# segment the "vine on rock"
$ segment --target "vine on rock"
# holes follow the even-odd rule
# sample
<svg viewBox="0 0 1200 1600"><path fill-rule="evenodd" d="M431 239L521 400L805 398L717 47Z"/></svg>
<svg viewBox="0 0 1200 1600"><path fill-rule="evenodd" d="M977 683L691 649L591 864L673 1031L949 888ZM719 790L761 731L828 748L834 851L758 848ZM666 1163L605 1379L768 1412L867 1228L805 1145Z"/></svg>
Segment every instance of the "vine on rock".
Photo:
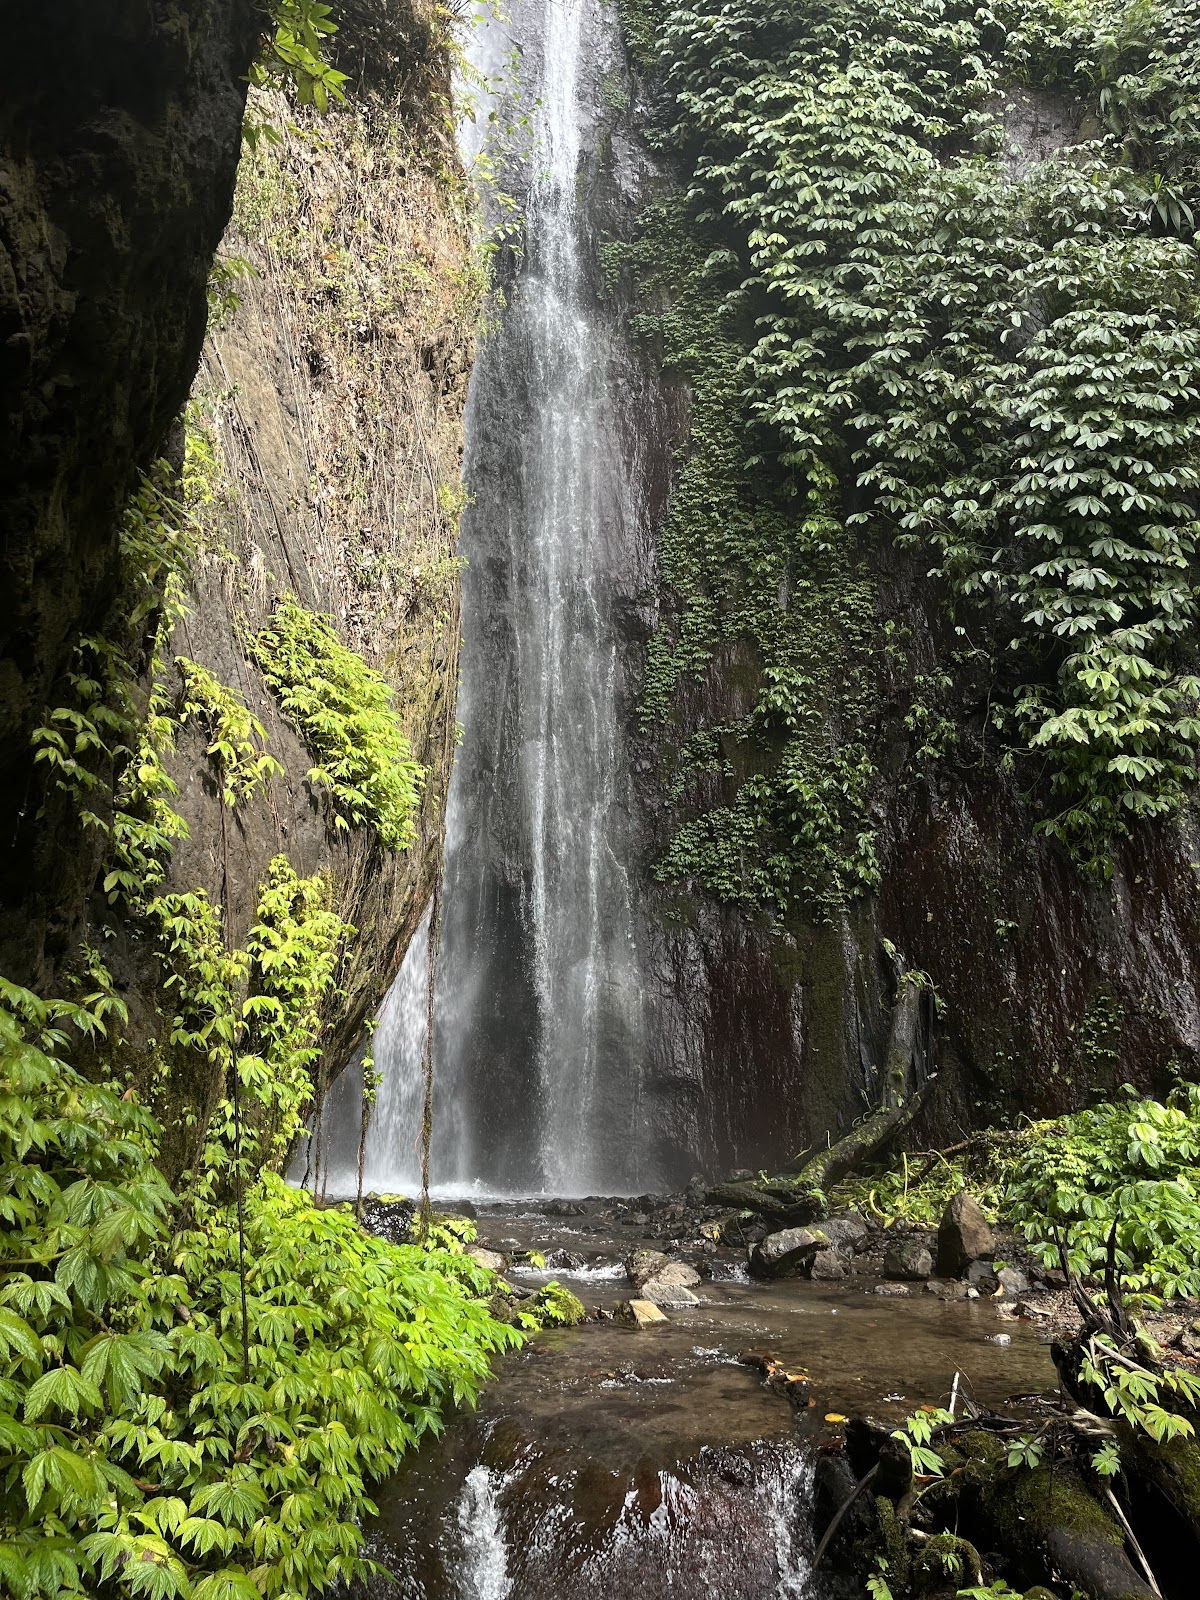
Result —
<svg viewBox="0 0 1200 1600"><path fill-rule="evenodd" d="M1200 360L1194 222L1200 191L1200 57L1183 0L970 5L954 0L699 1L685 6L632 6L629 28L669 107L657 137L684 180L675 231L690 253L675 283L634 251L646 295L673 308L642 316L671 366L681 362L698 404L662 554L671 605L651 656L646 706L656 718L669 713L679 675L700 676L730 636L754 640L759 719L769 681L759 639L772 610L788 611L794 573L820 580L821 562L803 549L785 566L793 529L818 527L821 546L877 571L889 546L908 553L955 649L966 648L979 669L945 710L1023 779L1040 827L1098 875L1111 873L1113 849L1135 824L1177 814L1194 779L1200 745L1200 687L1191 639L1198 601L1194 562L1200 518ZM739 495L687 503L711 427L704 390L722 371L747 485ZM1079 124L1045 160L1021 148L1020 98L1049 90L1079 107ZM800 685L803 713L826 726L831 749L854 747L854 674L849 691ZM742 830L740 896L769 901L752 877L786 833ZM870 838L870 773L841 790L842 835ZM733 760L743 786L775 782L773 745L754 727L758 773ZM769 549L780 584L751 593L742 569ZM690 296L708 298L703 320L682 343L671 321ZM798 791L801 811L820 825L822 791L809 780ZM851 661L834 618L825 655ZM644 219L643 245L660 231L660 212ZM753 616L731 620L730 611L749 595Z"/></svg>

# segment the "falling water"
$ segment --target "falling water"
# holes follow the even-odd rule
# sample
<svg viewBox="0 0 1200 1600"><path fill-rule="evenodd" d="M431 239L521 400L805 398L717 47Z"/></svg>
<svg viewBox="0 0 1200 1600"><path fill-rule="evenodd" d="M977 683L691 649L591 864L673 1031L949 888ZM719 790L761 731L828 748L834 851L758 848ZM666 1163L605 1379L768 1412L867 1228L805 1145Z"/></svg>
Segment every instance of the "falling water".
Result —
<svg viewBox="0 0 1200 1600"><path fill-rule="evenodd" d="M623 723L628 711L620 675L620 608L637 582L636 517L618 426L618 397L628 360L614 316L599 305L587 195L595 181L603 80L621 65L615 11L592 0L534 0L515 9L511 25L521 48L522 100L537 103L532 140L499 180L525 201L524 253L505 286L506 306L477 363L468 407L466 476L473 500L464 520L464 647L460 707L466 737L452 786L436 1043L438 1103L434 1169L437 1182L474 1177L502 1187L583 1191L637 1185L642 1143L639 1085L643 1002L634 940ZM475 47L481 59L495 61L497 22L484 23Z"/></svg>
<svg viewBox="0 0 1200 1600"><path fill-rule="evenodd" d="M424 1096L423 1059L427 1027L427 968L430 913L428 907L380 1012L369 1048L380 1080L371 1110L364 1149L363 1192L414 1194L420 1189L422 1120ZM324 1105L318 1187L337 1197L355 1193L357 1183L357 1168L362 1118L363 1061L361 1056L335 1079ZM310 1153L307 1147L299 1154L291 1176L300 1181L308 1167Z"/></svg>
<svg viewBox="0 0 1200 1600"><path fill-rule="evenodd" d="M463 156L524 208L522 247L501 253L497 323L481 345L467 404L465 473L471 498L462 526L464 639L458 713L465 734L451 784L434 1038L435 1098L432 1174L435 1191L632 1191L652 1184L642 1093L645 1005L634 930L630 762L624 743L635 688L623 681L622 660L636 658L628 623L646 581L645 493L636 482L637 427L631 416L640 381L619 314L599 293L598 227L591 209L612 205L613 88L626 74L615 9L595 0L518 0L510 19L478 22L471 46L476 68L489 84L475 122L464 127ZM375 1037L375 1059L385 1076L366 1149L366 1188L410 1191L417 1179L427 940L417 934ZM325 1120L331 1192L352 1190L361 1076L349 1071L334 1089ZM502 63L514 43L520 69L506 82Z"/></svg>

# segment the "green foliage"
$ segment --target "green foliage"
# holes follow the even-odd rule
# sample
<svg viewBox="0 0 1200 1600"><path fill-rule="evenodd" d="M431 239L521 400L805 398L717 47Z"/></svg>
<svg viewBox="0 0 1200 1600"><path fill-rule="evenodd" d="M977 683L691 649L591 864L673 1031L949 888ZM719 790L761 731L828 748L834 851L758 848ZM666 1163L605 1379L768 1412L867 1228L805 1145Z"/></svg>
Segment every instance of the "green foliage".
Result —
<svg viewBox="0 0 1200 1600"><path fill-rule="evenodd" d="M586 1315L584 1306L574 1293L555 1280L541 1288L533 1300L522 1311L536 1319L536 1325L541 1327L558 1326L573 1327L582 1322Z"/></svg>
<svg viewBox="0 0 1200 1600"><path fill-rule="evenodd" d="M1200 1086L1184 1085L1165 1104L1131 1097L1045 1124L1017 1164L1008 1192L1011 1215L1045 1263L1057 1263L1061 1248L1075 1273L1085 1277L1103 1276L1111 1245L1119 1284L1126 1293L1167 1297L1200 1295Z"/></svg>
<svg viewBox="0 0 1200 1600"><path fill-rule="evenodd" d="M726 418L743 454L721 459L722 480L751 473L754 495L706 493L690 508L687 461L671 518L689 523L690 572L665 536L663 574L679 599L651 653L649 707L659 716L678 670L696 671L733 632L727 610L742 597L742 563L772 556L779 587L753 599L759 625L790 606L786 548L802 526L853 573L855 538L876 552L894 543L936 584L945 623L988 670L942 723L969 720L999 757L1017 758L1044 811L1040 826L1092 871L1110 873L1112 846L1139 821L1169 818L1181 807L1200 754L1200 680L1192 662L1200 457L1200 351L1192 222L1200 195L1200 53L1187 0L1069 6L950 0L704 0L657 6L628 6L627 25L662 77L669 114L659 138L686 178L679 229L692 250L684 280L648 279L673 308L656 321L665 356L696 388L693 452L711 457L719 414L708 407L710 372L725 382ZM1044 84L1095 109L1098 137L1044 162L1012 162L1004 144L1003 91L1021 82ZM838 750L856 743L855 686L793 679L801 704ZM775 843L734 806L724 862L708 869L706 886L727 896L733 870L753 872ZM868 838L869 770L836 791L843 835ZM822 787L806 772L796 810L821 828ZM945 740L924 736L920 760L944 760ZM821 578L823 565L801 544L798 571ZM828 655L846 662L836 621L830 622ZM847 887L870 886L865 861L847 875Z"/></svg>
<svg viewBox="0 0 1200 1600"><path fill-rule="evenodd" d="M335 995L334 979L342 952L353 930L330 909L328 882L321 874L302 880L282 855L272 861L245 947L230 949L225 942L221 913L201 890L158 896L147 908L168 970L165 985L174 1013L169 1024L171 1046L199 1054L227 1090L208 1128L199 1181L228 1187L233 1159L240 1147L243 1176L284 1160L313 1099L324 1009ZM236 1126L232 1084L236 1072L243 1127Z"/></svg>
<svg viewBox="0 0 1200 1600"><path fill-rule="evenodd" d="M1166 1443L1175 1438L1195 1436L1194 1423L1179 1412L1181 1407L1194 1414L1200 1403L1200 1376L1179 1367L1166 1366L1153 1371L1133 1360L1108 1334L1098 1333L1087 1339L1079 1368L1080 1381L1098 1391L1108 1411L1126 1422L1137 1432L1145 1432L1157 1443ZM1101 1475L1111 1475L1120 1465L1101 1452L1093 1461Z"/></svg>
<svg viewBox="0 0 1200 1600"><path fill-rule="evenodd" d="M134 1098L81 1078L56 1050L60 1010L6 984L0 1009L0 1527L0 1586L17 1600L109 1593L163 1600L242 1600L317 1592L364 1575L361 1520L372 1508L368 1491L452 1406L472 1402L492 1354L520 1337L489 1317L482 1300L491 1278L466 1256L386 1243L360 1233L349 1209L322 1210L269 1174L246 1198L248 1349L241 1348L236 1227L227 1209L194 1198L181 1231L170 1231L175 1199L152 1163L158 1128Z"/></svg>
<svg viewBox="0 0 1200 1600"><path fill-rule="evenodd" d="M282 708L317 760L308 777L330 791L337 828L374 826L388 849L406 849L416 837L415 817L425 770L414 761L393 706L392 692L382 677L339 640L329 620L308 611L291 598L278 602L270 625L256 636L250 646Z"/></svg>
<svg viewBox="0 0 1200 1600"><path fill-rule="evenodd" d="M943 1457L930 1445L936 1429L954 1422L953 1413L943 1408L924 1407L908 1417L902 1427L893 1431L891 1436L905 1444L909 1450L914 1472L937 1477L943 1476L944 1464Z"/></svg>
<svg viewBox="0 0 1200 1600"><path fill-rule="evenodd" d="M175 656L175 665L183 685L178 704L178 720L180 727L195 719L205 724L211 740L205 752L220 773L222 802L231 809L257 792L285 769L265 748L265 730L260 721L249 712L241 695L222 684L209 669L186 657Z"/></svg>
<svg viewBox="0 0 1200 1600"><path fill-rule="evenodd" d="M275 84L289 87L300 104L314 106L319 112L327 111L330 100L346 100L342 87L348 76L334 68L326 57L326 46L338 27L332 19L333 7L322 0L264 0L269 26L262 50L251 71L250 80L253 85L263 87Z"/></svg>
<svg viewBox="0 0 1200 1600"><path fill-rule="evenodd" d="M656 870L662 882L698 885L722 900L784 913L797 901L824 917L880 881L873 832L865 814L875 768L863 731L870 720L876 689L871 657L874 593L844 532L831 515L826 484L813 483L803 496L772 490L749 446L742 349L723 310L721 292L730 270L720 253L706 259L684 211L674 203L648 210L635 245L606 247L605 266L612 281L627 270L635 276L643 307L634 329L657 350L668 373L688 380L691 396L689 439L679 455L669 517L659 536L660 572L671 596L666 618L651 641L643 695L643 722L667 725L692 698L688 685L704 682L717 663L748 709L722 725L703 727L679 743L666 774L669 794L695 813L678 828Z"/></svg>

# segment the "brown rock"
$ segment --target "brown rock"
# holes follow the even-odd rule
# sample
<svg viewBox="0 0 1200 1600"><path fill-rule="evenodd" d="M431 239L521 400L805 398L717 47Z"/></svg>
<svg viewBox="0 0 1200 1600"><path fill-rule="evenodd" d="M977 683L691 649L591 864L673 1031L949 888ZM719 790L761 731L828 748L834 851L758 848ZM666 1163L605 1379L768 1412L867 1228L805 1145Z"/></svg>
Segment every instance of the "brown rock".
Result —
<svg viewBox="0 0 1200 1600"><path fill-rule="evenodd" d="M616 1314L624 1321L633 1323L636 1327L641 1328L659 1324L666 1324L669 1320L660 1308L651 1301L639 1298L635 1298L621 1303L616 1307Z"/></svg>
<svg viewBox="0 0 1200 1600"><path fill-rule="evenodd" d="M941 1277L960 1277L972 1262L995 1255L995 1243L993 1233L976 1200L966 1190L962 1190L949 1202L939 1227L937 1255L937 1272Z"/></svg>
<svg viewBox="0 0 1200 1600"><path fill-rule="evenodd" d="M749 1264L751 1273L759 1277L772 1278L796 1276L806 1273L818 1251L829 1247L829 1240L821 1231L803 1227L782 1230L769 1235L752 1249Z"/></svg>

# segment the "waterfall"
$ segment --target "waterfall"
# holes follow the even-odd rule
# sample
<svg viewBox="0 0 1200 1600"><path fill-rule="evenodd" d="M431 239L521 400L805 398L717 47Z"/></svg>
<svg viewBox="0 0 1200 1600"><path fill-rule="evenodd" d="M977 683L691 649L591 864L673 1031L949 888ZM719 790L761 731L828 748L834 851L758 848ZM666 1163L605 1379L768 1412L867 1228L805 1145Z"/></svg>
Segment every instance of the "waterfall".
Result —
<svg viewBox="0 0 1200 1600"><path fill-rule="evenodd" d="M423 1058L427 1028L427 973L430 912L428 907L378 1016L369 1048L380 1077L364 1147L363 1192L414 1194L420 1190L421 1132L424 1097ZM362 1055L333 1082L322 1111L321 1172L317 1185L336 1197L355 1194L362 1111ZM306 1144L289 1173L294 1182L303 1180L311 1152Z"/></svg>
<svg viewBox="0 0 1200 1600"><path fill-rule="evenodd" d="M462 524L464 636L458 714L464 734L450 789L434 1040L435 1097L432 1178L435 1191L633 1192L654 1182L643 1104L646 1004L636 942L629 754L624 746L637 686L624 681L623 661L637 658L631 623L648 580L645 496L638 469L640 376L618 311L599 294L597 207L611 222L618 181L611 169L615 112L627 75L615 8L594 0L518 0L510 19L487 16L475 24L469 52L484 83L475 120L462 130L463 155L524 208L522 246L503 250L497 275L501 308L481 345L467 403L465 476L471 499ZM411 1191L418 1182L426 933L417 935L381 1019L373 1054L385 1076L367 1145L366 1188ZM349 1070L336 1084L324 1114L330 1192L352 1191L361 1075ZM498 75L513 44L519 64L515 85ZM510 115L529 127L519 139L505 127Z"/></svg>
<svg viewBox="0 0 1200 1600"><path fill-rule="evenodd" d="M435 1052L438 1106L433 1168L437 1182L475 1177L494 1187L582 1192L644 1182L640 1079L644 1006L635 941L624 724L630 711L621 673L621 613L638 581L639 526L617 411L629 360L615 314L600 303L588 195L595 183L605 80L623 69L615 10L592 0L535 0L515 8L510 25L485 20L474 39L477 60L495 62L498 32L511 25L520 53L522 101L537 104L528 148L501 171L499 182L525 200L524 246L519 261L505 264L505 307L479 354L468 403L466 477L472 500L462 527L464 644L459 717L466 732L451 790Z"/></svg>

